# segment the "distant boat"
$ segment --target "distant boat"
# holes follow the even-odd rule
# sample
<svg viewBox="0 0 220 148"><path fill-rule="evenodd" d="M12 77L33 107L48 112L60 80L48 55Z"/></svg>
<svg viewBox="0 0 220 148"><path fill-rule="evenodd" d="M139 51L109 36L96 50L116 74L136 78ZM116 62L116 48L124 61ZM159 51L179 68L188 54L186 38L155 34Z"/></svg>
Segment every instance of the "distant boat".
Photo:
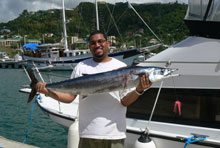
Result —
<svg viewBox="0 0 220 148"><path fill-rule="evenodd" d="M39 70L73 70L73 69L77 63L81 61L92 57L92 54L91 54L89 49L77 50L69 50L68 48L67 39L66 26L65 13L64 0L62 0L63 18L63 26L64 38L62 43L44 44L34 44L30 43L23 46L24 51L23 55L23 59L27 61L26 67L34 67L36 66ZM141 56L142 56L154 49L157 48L163 44L158 44L156 45L147 47L139 49L135 49L135 48L127 50L119 51L113 53L109 53L109 56L115 58L124 62L128 65L132 65L134 62L134 60L138 60L140 55ZM97 30L99 30L98 7L97 0L96 3L96 14Z"/></svg>
<svg viewBox="0 0 220 148"><path fill-rule="evenodd" d="M27 60L28 62L26 66L29 67L33 67L33 62L39 69L43 69L49 67L54 70L72 70L76 63L74 61L78 59L87 57L91 57L91 55L89 49L85 50L65 50L64 46L62 44L58 43L53 43L55 44L32 44L34 45L27 48L26 46L23 46L24 51L23 55L23 59Z"/></svg>
<svg viewBox="0 0 220 148"><path fill-rule="evenodd" d="M66 22L65 11L64 0L62 0L62 12L63 32L63 40L59 43L38 44L32 44L30 43L23 46L24 51L23 55L23 59L28 61L27 65L25 66L30 67L34 67L33 63L40 69L47 69L49 66L49 69L56 70L72 70L75 65L74 61L73 63L65 64L66 61L73 61L77 58L77 59L91 56L89 49L77 50L69 50L67 42Z"/></svg>
<svg viewBox="0 0 220 148"><path fill-rule="evenodd" d="M0 51L0 68L8 69L12 69L17 68L15 69L19 68L23 68L24 66L25 63L26 65L26 61L22 60L22 57L18 54L15 55L14 58L9 58L8 54L4 52Z"/></svg>

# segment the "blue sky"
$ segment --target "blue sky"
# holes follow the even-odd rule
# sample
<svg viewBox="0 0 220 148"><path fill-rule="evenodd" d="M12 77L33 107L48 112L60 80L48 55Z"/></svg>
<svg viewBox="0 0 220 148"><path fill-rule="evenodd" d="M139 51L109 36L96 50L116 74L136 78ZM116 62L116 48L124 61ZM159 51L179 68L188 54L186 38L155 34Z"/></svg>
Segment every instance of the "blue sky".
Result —
<svg viewBox="0 0 220 148"><path fill-rule="evenodd" d="M31 11L44 10L56 8L60 8L62 6L61 4L61 0L0 0L0 22L7 22L16 18L25 10ZM65 0L65 7L70 9L75 7L81 2L93 2L96 0ZM176 0L133 0L129 0L129 2L134 3L144 3L159 2L164 3L171 2L175 2ZM123 0L105 0L110 3L119 2L123 2ZM177 1L181 3L186 3L189 1L187 0L178 0ZM100 1L104 1L104 0L100 0Z"/></svg>

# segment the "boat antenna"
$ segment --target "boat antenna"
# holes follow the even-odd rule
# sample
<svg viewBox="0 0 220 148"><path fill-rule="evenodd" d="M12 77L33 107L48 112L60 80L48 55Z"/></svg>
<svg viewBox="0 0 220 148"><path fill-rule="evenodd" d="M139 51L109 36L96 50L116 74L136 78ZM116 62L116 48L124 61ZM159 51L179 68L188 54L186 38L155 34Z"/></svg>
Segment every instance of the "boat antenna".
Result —
<svg viewBox="0 0 220 148"><path fill-rule="evenodd" d="M154 32L150 27L139 14L134 8L129 1L127 1L128 5L137 15L142 21L145 25L157 39L162 43L164 43L162 41Z"/></svg>
<svg viewBox="0 0 220 148"><path fill-rule="evenodd" d="M66 24L65 11L64 0L62 0L62 12L63 16L62 14L63 18L62 21L63 19L63 32L64 38L63 36L64 40L64 45L65 51L66 51L70 50L68 48L67 37Z"/></svg>

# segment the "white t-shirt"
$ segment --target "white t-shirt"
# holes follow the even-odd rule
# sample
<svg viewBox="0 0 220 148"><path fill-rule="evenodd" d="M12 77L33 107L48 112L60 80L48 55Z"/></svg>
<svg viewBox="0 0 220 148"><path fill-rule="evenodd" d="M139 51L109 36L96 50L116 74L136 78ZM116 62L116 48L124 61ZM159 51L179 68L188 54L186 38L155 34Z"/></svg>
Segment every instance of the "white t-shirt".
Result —
<svg viewBox="0 0 220 148"><path fill-rule="evenodd" d="M84 138L103 139L121 139L126 138L125 132L126 130L126 107L121 104L120 100L131 90L129 89L127 90L117 91L106 93L90 95L85 98L82 96L80 96L79 103L79 131L80 137ZM100 63L95 62L92 58L81 62L77 64L70 78L75 78L81 76L85 74L92 74L104 72L109 71L120 68L126 66L126 64L112 57L112 60L108 62Z"/></svg>

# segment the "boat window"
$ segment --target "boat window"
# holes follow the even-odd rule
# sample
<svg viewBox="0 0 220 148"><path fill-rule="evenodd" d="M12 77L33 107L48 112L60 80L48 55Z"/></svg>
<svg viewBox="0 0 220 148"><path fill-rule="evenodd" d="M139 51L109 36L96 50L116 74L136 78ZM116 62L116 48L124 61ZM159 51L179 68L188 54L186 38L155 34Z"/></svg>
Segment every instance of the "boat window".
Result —
<svg viewBox="0 0 220 148"><path fill-rule="evenodd" d="M70 58L72 55L73 57L72 53L69 53Z"/></svg>
<svg viewBox="0 0 220 148"><path fill-rule="evenodd" d="M207 127L220 128L220 90L186 89L167 89L163 88L161 91L154 114L152 120L156 121L173 123L189 125L196 125L203 126ZM135 118L140 119L144 119L148 120L152 110L157 93L158 89L152 88L147 91L134 103L128 107L127 112L127 117Z"/></svg>

